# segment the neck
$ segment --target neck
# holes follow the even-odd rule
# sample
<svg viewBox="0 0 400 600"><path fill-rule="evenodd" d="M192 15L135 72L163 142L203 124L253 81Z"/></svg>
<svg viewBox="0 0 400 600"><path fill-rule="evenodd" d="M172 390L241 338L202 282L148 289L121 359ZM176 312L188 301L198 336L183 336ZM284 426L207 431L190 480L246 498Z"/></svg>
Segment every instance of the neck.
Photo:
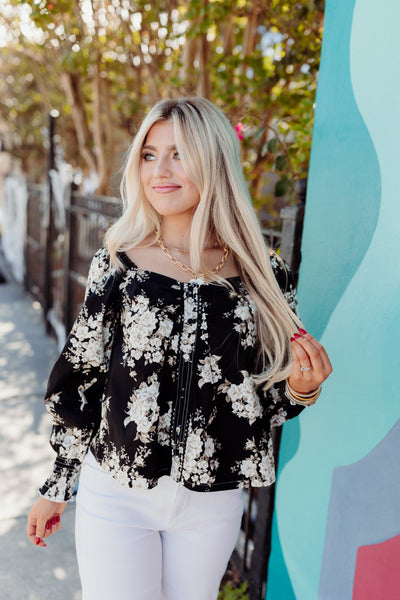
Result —
<svg viewBox="0 0 400 600"><path fill-rule="evenodd" d="M166 246L181 248L181 249L188 250L190 243L190 228L191 222L186 219L178 220L177 219L171 220L163 218L159 233L163 241Z"/></svg>
<svg viewBox="0 0 400 600"><path fill-rule="evenodd" d="M171 221L164 217L162 221L160 231L159 229L159 234L164 244L167 248L176 249L187 252L190 246L190 231L191 221L178 221L175 219ZM220 246L214 238L208 238L206 241L206 249L218 247Z"/></svg>

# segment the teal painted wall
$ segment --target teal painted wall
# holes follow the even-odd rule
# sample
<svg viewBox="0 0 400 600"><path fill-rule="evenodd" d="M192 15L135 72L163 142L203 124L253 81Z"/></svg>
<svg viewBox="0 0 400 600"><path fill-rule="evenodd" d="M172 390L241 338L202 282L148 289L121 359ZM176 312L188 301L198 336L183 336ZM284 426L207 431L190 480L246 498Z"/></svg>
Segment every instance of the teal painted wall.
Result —
<svg viewBox="0 0 400 600"><path fill-rule="evenodd" d="M373 0L327 0L320 80L317 93L314 132L303 238L299 290L300 310L305 327L325 344L335 368L316 406L304 411L300 418L284 426L282 439L267 593L267 600L351 600L357 543L348 542L347 550L352 572L342 576L343 595L333 589L333 579L323 557L335 555L335 537L326 535L327 527L346 503L345 494L333 494L332 479L335 468L360 461L382 441L400 417L400 394L398 389L400 322L399 315L400 281L398 264L400 253L400 209L398 176L400 128L400 46L398 42L399 0L388 0L382 5ZM393 497L392 534L399 533L400 508ZM381 468L389 470L397 467L388 460ZM353 507L356 512L365 510L361 505ZM376 533L375 542L383 541Z"/></svg>

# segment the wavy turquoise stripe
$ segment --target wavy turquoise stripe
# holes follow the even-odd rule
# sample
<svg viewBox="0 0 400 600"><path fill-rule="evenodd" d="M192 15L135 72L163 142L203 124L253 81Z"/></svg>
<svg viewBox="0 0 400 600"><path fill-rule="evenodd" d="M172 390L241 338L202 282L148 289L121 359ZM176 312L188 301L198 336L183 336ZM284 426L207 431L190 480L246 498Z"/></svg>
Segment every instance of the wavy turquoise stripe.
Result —
<svg viewBox="0 0 400 600"><path fill-rule="evenodd" d="M320 76L317 97L308 193L303 238L299 293L301 315L306 326L318 338L322 335L334 310L361 263L369 246L375 230L380 207L381 183L378 159L374 147L355 100L350 76L350 42L355 0L328 0L325 15L325 26ZM266 598L270 600L296 600L291 579L301 577L284 559L285 538L281 540L275 513L273 523L272 542ZM278 476L290 460L297 452L300 436L300 421L296 420L285 425L282 437ZM296 494L294 489L291 498L278 498L281 519L285 517L285 503L291 503ZM320 560L313 575L315 589L306 593L315 594L318 583ZM311 600L314 596L305 594L302 598ZM296 538L300 533L295 530L293 534Z"/></svg>
<svg viewBox="0 0 400 600"><path fill-rule="evenodd" d="M349 54L351 29L355 0L329 0L326 7L324 39L319 82L316 103L315 120L302 248L302 261L300 273L299 293L300 307L303 321L316 337L321 336L331 315L360 264L368 248L376 226L380 207L381 183L378 158L370 135L358 108L351 81Z"/></svg>

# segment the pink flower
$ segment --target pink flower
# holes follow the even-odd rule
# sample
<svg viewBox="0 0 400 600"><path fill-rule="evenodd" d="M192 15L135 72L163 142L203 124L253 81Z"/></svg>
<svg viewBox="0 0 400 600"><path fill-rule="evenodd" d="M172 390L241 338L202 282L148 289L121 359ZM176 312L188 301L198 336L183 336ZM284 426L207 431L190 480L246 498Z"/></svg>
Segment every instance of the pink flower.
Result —
<svg viewBox="0 0 400 600"><path fill-rule="evenodd" d="M240 121L235 127L235 130L239 139L239 140L243 140L243 125Z"/></svg>

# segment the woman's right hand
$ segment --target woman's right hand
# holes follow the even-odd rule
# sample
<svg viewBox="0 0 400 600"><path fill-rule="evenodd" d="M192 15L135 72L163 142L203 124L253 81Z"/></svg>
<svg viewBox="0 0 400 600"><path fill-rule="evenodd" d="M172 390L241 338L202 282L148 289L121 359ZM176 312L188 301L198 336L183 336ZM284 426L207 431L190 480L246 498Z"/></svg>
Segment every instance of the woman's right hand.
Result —
<svg viewBox="0 0 400 600"><path fill-rule="evenodd" d="M33 544L42 547L46 547L46 543L42 539L51 535L60 529L61 529L61 515L65 509L67 503L52 501L40 496L37 500L28 514L27 533L28 537Z"/></svg>

